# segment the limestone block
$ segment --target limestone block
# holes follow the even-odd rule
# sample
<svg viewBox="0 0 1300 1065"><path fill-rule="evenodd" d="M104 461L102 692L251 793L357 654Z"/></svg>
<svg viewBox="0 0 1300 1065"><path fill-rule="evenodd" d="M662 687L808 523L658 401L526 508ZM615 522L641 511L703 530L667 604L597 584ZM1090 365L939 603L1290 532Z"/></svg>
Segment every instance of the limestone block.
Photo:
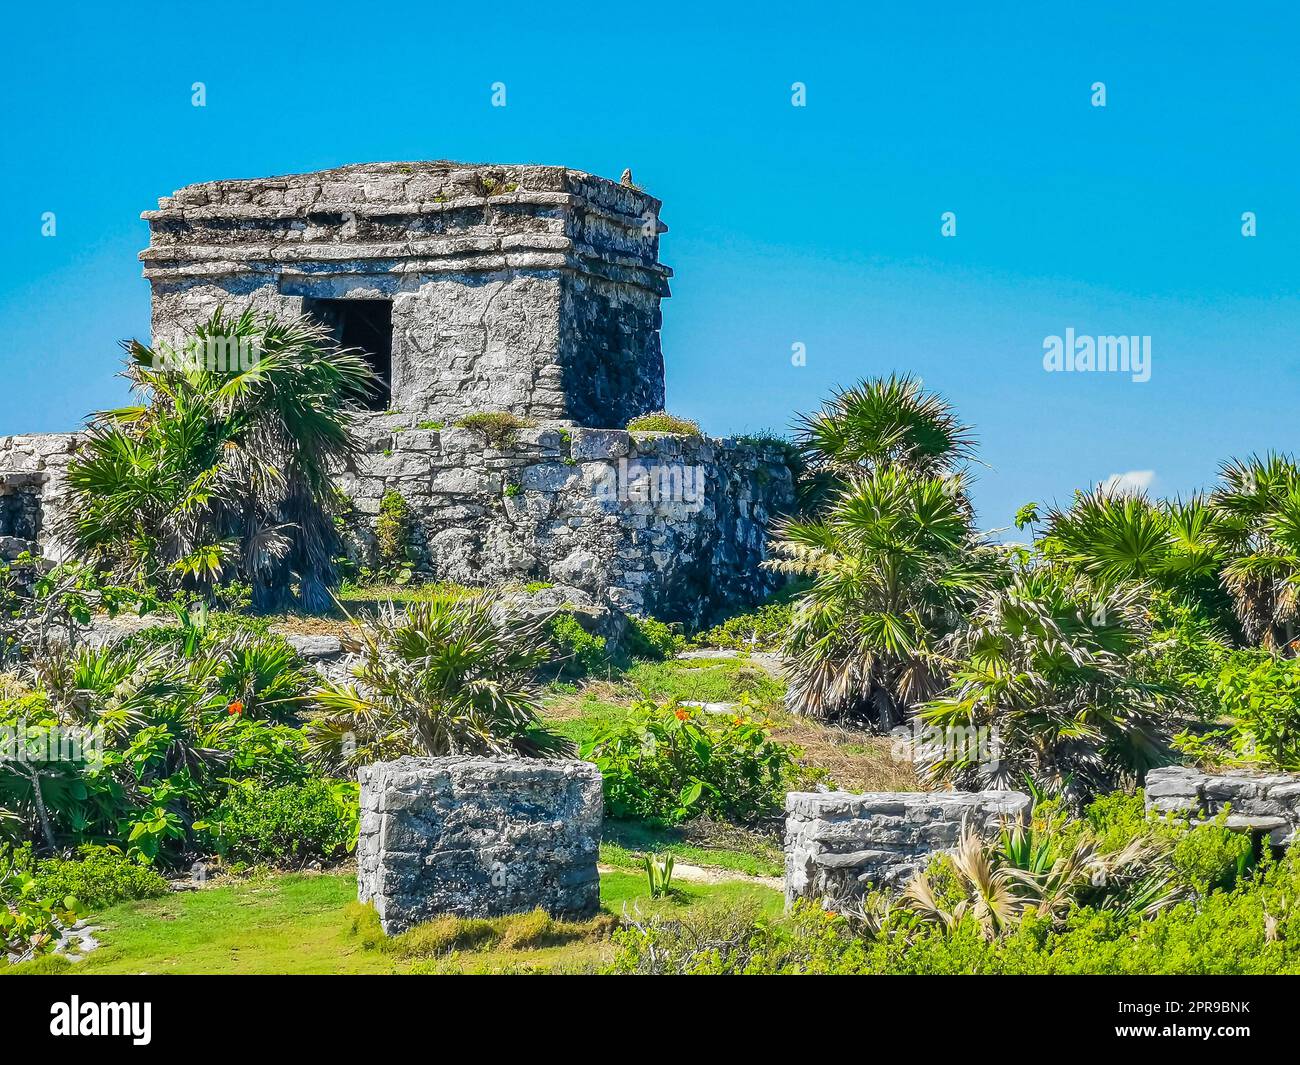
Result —
<svg viewBox="0 0 1300 1065"><path fill-rule="evenodd" d="M966 825L986 836L998 832L1004 823L1025 820L1031 805L1030 796L1014 791L986 791L982 792L884 793L789 793L786 800L785 883L787 905L802 897L836 905L860 896L871 887L900 887L928 862L933 855L956 846Z"/></svg>
<svg viewBox="0 0 1300 1065"><path fill-rule="evenodd" d="M363 816L357 850L359 900L374 903L386 932L392 935L443 914L483 917L525 912L540 907L555 917L589 917L600 905L597 860L603 809L601 774L588 762L469 757L405 758L364 767L359 772Z"/></svg>

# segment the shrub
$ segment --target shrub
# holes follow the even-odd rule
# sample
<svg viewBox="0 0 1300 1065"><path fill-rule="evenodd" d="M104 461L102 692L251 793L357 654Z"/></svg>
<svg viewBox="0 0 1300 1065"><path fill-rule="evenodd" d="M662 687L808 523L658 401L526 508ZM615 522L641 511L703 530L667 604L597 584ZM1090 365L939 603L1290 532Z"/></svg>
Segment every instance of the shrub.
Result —
<svg viewBox="0 0 1300 1065"><path fill-rule="evenodd" d="M628 422L626 427L629 432L658 432L678 434L690 436L701 436L701 429L697 422L670 414L665 411L657 411L635 417Z"/></svg>
<svg viewBox="0 0 1300 1065"><path fill-rule="evenodd" d="M670 825L704 815L743 824L765 819L780 811L786 790L798 779L797 748L773 741L747 711L735 714L711 714L674 705L661 706L648 701L637 704L629 717L600 729L582 748L582 757L595 763L602 771L606 808L611 817L638 817Z"/></svg>
<svg viewBox="0 0 1300 1065"><path fill-rule="evenodd" d="M693 636L690 641L694 647L712 647L736 650L777 651L791 626L793 606L790 602L771 602L763 605L752 611L737 614Z"/></svg>
<svg viewBox="0 0 1300 1065"><path fill-rule="evenodd" d="M207 821L195 823L196 830L206 830L218 854L240 861L296 865L313 858L328 860L340 857L355 846L358 820L357 786L350 782L313 779L299 785L271 788L252 782L238 783Z"/></svg>
<svg viewBox="0 0 1300 1065"><path fill-rule="evenodd" d="M622 649L628 657L655 660L664 660L673 657L685 644L684 638L665 623L653 618L638 618L629 616Z"/></svg>
<svg viewBox="0 0 1300 1065"><path fill-rule="evenodd" d="M32 873L38 894L61 898L74 896L86 912L98 911L123 901L159 897L168 893L168 883L155 869L131 860L118 848L87 845L78 848L75 859L49 858L37 861Z"/></svg>
<svg viewBox="0 0 1300 1065"><path fill-rule="evenodd" d="M16 961L25 961L52 950L57 941L59 926L76 921L81 904L73 895L58 896L42 891L36 880L24 866L27 855L0 848L0 958L9 955Z"/></svg>
<svg viewBox="0 0 1300 1065"><path fill-rule="evenodd" d="M560 675L571 677L579 677L603 671L609 667L610 659L605 638L585 631L572 613L561 611L552 616L548 623L548 635L560 655Z"/></svg>
<svg viewBox="0 0 1300 1065"><path fill-rule="evenodd" d="M749 915L715 910L670 917L657 916L615 935L616 957L608 972L659 974L822 974L929 975L1166 974L1171 975L1292 974L1300 972L1300 910L1291 903L1300 887L1300 848L1293 848L1284 859L1229 889L1172 905L1153 914L1083 906L1071 909L1063 920L1032 911L999 936L989 938L969 915L947 928L937 924L915 925L908 912L895 907L873 925L802 902L780 920L758 920Z"/></svg>
<svg viewBox="0 0 1300 1065"><path fill-rule="evenodd" d="M1169 725L1174 707L1168 693L1138 679L1135 668L1150 631L1141 587L1119 585L1102 598L1086 580L1058 567L1041 566L1013 574L1010 581L983 594L967 624L946 639L940 649L954 665L948 692L920 707L920 719L946 736L972 738L943 744L920 759L927 777L964 788L1021 786L1028 778L1041 793L1068 795L1075 804L1142 779L1147 769L1168 761ZM1000 743L996 759L989 758L981 736L996 735Z"/></svg>
<svg viewBox="0 0 1300 1065"><path fill-rule="evenodd" d="M1219 670L1191 677L1193 683L1211 696L1230 721L1226 726L1201 736L1181 735L1179 745L1202 760L1257 764L1276 769L1291 770L1300 768L1300 660L1283 658L1267 651L1240 651L1231 655Z"/></svg>
<svg viewBox="0 0 1300 1065"><path fill-rule="evenodd" d="M399 491L389 489L383 494L375 527L378 561L381 569L388 570L397 568L407 560L412 517L411 507Z"/></svg>
<svg viewBox="0 0 1300 1065"><path fill-rule="evenodd" d="M312 758L335 771L406 754L440 756L461 754L544 756L569 754L573 746L540 726L536 670L549 658L544 617L524 617L508 613L499 597L490 594L465 597L454 594L435 595L400 610L390 604L366 627L355 627L363 651L351 685L328 680L315 691L313 699L322 712L305 726Z"/></svg>
<svg viewBox="0 0 1300 1065"><path fill-rule="evenodd" d="M507 449L515 443L518 432L522 429L533 427L536 423L530 419L520 417L508 412L482 412L465 415L454 424L458 427L478 431L483 435L489 444L498 449Z"/></svg>
<svg viewBox="0 0 1300 1065"><path fill-rule="evenodd" d="M331 606L329 590L339 582L334 560L339 543L330 508L333 500L330 472L356 456L361 446L348 410L373 389L378 381L360 351L340 349L323 327L304 318L278 320L253 314L226 315L221 309L196 328L181 352L129 342L126 374L143 403L99 415L66 473L71 500L62 530L80 556L113 573L123 583L168 589L208 589L236 578L250 584L252 604L259 610L276 611L295 601L308 611L323 612ZM201 351L212 339L250 343L259 354L257 372L231 375L204 368ZM185 372L177 372L177 354L182 357Z"/></svg>

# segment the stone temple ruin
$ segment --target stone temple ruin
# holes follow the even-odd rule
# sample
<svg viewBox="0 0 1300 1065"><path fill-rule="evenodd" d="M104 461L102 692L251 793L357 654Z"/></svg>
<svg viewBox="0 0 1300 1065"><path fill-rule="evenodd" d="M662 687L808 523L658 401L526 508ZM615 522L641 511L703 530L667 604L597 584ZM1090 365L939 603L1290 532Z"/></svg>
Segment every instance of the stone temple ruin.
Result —
<svg viewBox="0 0 1300 1065"><path fill-rule="evenodd" d="M415 512L409 555L424 576L465 582L550 582L633 613L697 622L718 607L752 601L768 590L769 577L759 569L771 519L793 501L793 479L779 450L730 440L625 431L628 420L664 406L664 371L658 329L671 271L658 261L660 202L636 188L565 168L425 162L370 164L275 178L210 182L183 188L143 215L150 228L150 246L140 255L152 292L153 340L172 343L220 307L312 316L330 327L341 344L362 349L386 386L358 421L367 451L355 469L340 471L337 484L352 501L364 541L386 491L400 492ZM48 526L62 499L61 476L76 442L74 433L0 438L0 475L31 474L40 479L35 527ZM479 431L454 427L459 418L483 412L511 412L535 424L493 444ZM45 552L57 556L61 548L43 538Z"/></svg>

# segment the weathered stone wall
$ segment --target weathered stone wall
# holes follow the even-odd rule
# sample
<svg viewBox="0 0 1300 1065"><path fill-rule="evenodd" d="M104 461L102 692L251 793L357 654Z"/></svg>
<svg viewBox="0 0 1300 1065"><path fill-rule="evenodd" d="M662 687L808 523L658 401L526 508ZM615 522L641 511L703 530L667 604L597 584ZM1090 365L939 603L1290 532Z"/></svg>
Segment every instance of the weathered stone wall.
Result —
<svg viewBox="0 0 1300 1065"><path fill-rule="evenodd" d="M540 907L556 917L580 917L592 915L600 904L597 859L603 813L601 775L593 764L577 761L545 761L498 758L405 758L361 768L361 819L357 855L359 900L374 903L386 933L395 934L442 914L483 917L525 912Z"/></svg>
<svg viewBox="0 0 1300 1065"><path fill-rule="evenodd" d="M862 896L869 887L900 888L937 853L955 848L966 824L983 834L997 833L1004 822L1025 819L1030 807L1030 796L1014 791L989 791L972 793L950 792L914 793L789 793L786 800L785 885L787 905L800 898L836 904Z"/></svg>
<svg viewBox="0 0 1300 1065"><path fill-rule="evenodd" d="M793 478L779 451L736 441L595 429L526 429L503 447L492 447L479 431L453 428L421 429L410 415L387 415L362 420L370 447L355 471L337 481L361 514L372 520L386 491L399 491L417 512L409 548L421 571L431 577L472 584L541 581L572 586L628 612L695 622L721 606L754 603L775 585L772 575L760 569L772 518L793 504Z"/></svg>
<svg viewBox="0 0 1300 1065"><path fill-rule="evenodd" d="M414 509L409 554L422 576L477 585L542 581L579 589L596 604L608 603L628 613L699 623L718 609L757 602L777 585L773 576L760 568L773 518L793 505L793 477L779 450L734 441L575 428L525 429L499 449L477 431L456 428L420 429L413 415L362 415L356 423L367 447L354 470L340 473L335 482L356 508L350 524L369 564L373 562L373 526L385 491L398 491ZM40 506L36 538L47 557L62 560L69 549L52 538L52 524L67 507L66 473L79 433L0 437L0 506L4 506L4 473L29 508ZM30 545L13 540L14 554Z"/></svg>
<svg viewBox="0 0 1300 1065"><path fill-rule="evenodd" d="M1275 846L1290 845L1300 830L1300 774L1275 773L1270 774L1244 770L1235 770L1212 774L1189 768L1174 766L1148 771L1145 782L1145 802L1147 811L1185 813L1196 819L1214 818L1227 808L1226 826L1237 831L1265 834Z"/></svg>
<svg viewBox="0 0 1300 1065"><path fill-rule="evenodd" d="M232 312L250 308L281 314L301 314L305 297L392 299L393 349L392 407L447 421L478 411L504 410L546 421L595 426L624 426L629 418L664 405L659 300L668 294L669 270L658 262L660 202L638 190L565 168L417 162L355 165L318 173L189 185L142 215L151 225L150 247L141 254L153 291L154 339L171 341L223 305Z"/></svg>
<svg viewBox="0 0 1300 1065"><path fill-rule="evenodd" d="M0 436L0 557L9 558L34 547L53 561L60 561L67 557L68 547L58 540L54 532L55 525L66 512L68 497L67 468L74 455L79 433L44 433L7 436Z"/></svg>

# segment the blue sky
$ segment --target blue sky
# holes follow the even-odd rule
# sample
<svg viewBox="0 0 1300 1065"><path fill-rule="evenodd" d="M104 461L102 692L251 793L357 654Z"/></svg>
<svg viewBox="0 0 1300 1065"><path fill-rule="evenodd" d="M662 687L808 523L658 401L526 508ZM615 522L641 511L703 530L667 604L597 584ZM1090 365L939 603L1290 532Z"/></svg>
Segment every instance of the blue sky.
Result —
<svg viewBox="0 0 1300 1065"><path fill-rule="evenodd" d="M1186 493L1208 482L1225 456L1297 446L1300 243L1300 91L1292 51L1299 20L1286 6L1100 3L1069 5L802 5L754 3L717 15L696 4L553 6L496 1L488 6L228 3L219 7L29 5L11 12L0 77L5 105L0 214L0 433L66 429L122 397L116 341L148 332L148 289L135 256L148 240L139 212L188 182L310 170L357 161L435 159L562 164L615 178L625 166L664 204L663 260L677 272L663 319L669 407L719 434L788 426L793 411L815 407L832 386L892 370L914 372L948 396L977 430L983 463L974 492L984 526L1005 525L1020 502L1069 498L1072 489L1131 471L1150 471L1154 493ZM1043 371L1043 339L1065 332L1151 336L1151 378ZM506 82L508 107L490 107L492 82ZM192 82L207 84L207 107L190 106ZM1242 212L1256 212L1258 236L1241 236ZM790 106L793 82L807 84L807 107ZM57 237L41 237L41 215L56 212ZM957 236L940 236L944 211L956 213ZM1091 106L1091 85L1106 83L1106 108ZM807 365L791 366L792 344L806 345Z"/></svg>

